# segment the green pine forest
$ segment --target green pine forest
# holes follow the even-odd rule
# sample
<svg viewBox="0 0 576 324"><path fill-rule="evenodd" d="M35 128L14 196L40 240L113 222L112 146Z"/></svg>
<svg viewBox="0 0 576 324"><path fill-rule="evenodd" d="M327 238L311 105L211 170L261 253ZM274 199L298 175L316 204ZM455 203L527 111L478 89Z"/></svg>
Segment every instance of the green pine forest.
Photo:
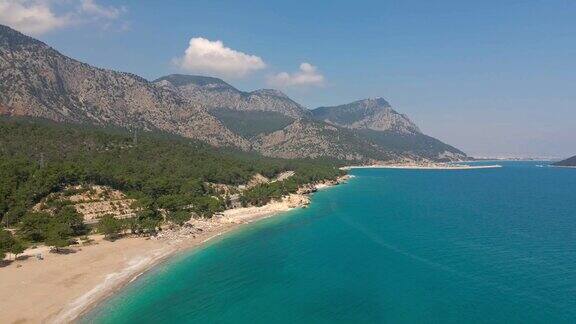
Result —
<svg viewBox="0 0 576 324"><path fill-rule="evenodd" d="M129 228L132 232L143 233L153 231L165 221L181 224L194 215L208 217L227 208L228 197L220 195L206 183L234 185L246 184L256 173L272 178L282 171L293 170L296 174L284 181L262 184L242 192L240 199L243 205L262 205L273 199L295 191L301 185L322 180L333 179L341 175L338 161L316 160L288 160L262 157L256 154L214 147L192 140L156 131L144 131L132 132L122 129L56 123L38 119L1 117L0 125L0 258L7 252L18 254L24 244L43 242L57 248L66 246L72 237L83 237L92 230L83 225L81 217L74 209L61 203L54 203L51 213L31 211L31 207L53 192L60 192L70 185L88 184L103 185L122 191L130 198L136 199L139 211L134 219L121 221L108 218L103 218L96 229L112 237L121 228ZM168 212L166 217L161 216L160 209Z"/></svg>

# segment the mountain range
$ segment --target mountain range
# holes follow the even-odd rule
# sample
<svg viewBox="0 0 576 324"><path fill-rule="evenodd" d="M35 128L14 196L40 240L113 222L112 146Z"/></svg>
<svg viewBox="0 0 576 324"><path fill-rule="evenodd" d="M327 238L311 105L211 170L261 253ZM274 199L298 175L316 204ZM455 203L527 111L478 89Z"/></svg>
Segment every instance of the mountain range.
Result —
<svg viewBox="0 0 576 324"><path fill-rule="evenodd" d="M247 151L255 151L267 156L286 158L325 158L366 163L378 161L419 160L457 161L467 158L463 152L423 133L408 117L395 111L386 100L381 98L361 100L340 106L324 107L308 110L278 90L264 89L248 92L240 91L219 78L173 74L150 81L133 74L97 68L68 57L40 41L0 24L0 115L38 117L60 122L113 126L151 131L158 130L205 142L217 147L230 147Z"/></svg>

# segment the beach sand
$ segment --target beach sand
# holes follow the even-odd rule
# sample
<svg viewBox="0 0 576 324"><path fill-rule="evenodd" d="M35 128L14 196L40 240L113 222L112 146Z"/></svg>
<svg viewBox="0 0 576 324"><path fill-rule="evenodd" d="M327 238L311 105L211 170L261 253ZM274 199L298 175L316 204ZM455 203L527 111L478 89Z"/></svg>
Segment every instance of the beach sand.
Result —
<svg viewBox="0 0 576 324"><path fill-rule="evenodd" d="M43 253L44 260L31 259L19 261L0 269L0 310L0 323L20 323L57 322L67 322L80 312L85 301L105 296L123 282L130 279L130 276L142 271L163 256L175 251L174 247L162 241L142 238L130 238L109 242L95 236L96 244L74 248L75 253L59 255L51 253Z"/></svg>
<svg viewBox="0 0 576 324"><path fill-rule="evenodd" d="M295 194L264 206L232 209L209 220L191 220L191 227L174 230L164 230L156 238L132 237L122 238L112 242L106 240L100 235L90 236L95 240L93 245L71 247L74 253L64 254L50 253L46 246L26 251L24 255L31 256L0 268L0 323L64 323L73 321L107 297L113 294L145 271L178 252L196 247L217 236L237 228L242 225L281 213L308 204L309 200L308 196ZM33 256L38 253L42 253L44 260L39 260ZM190 228L203 230L190 234Z"/></svg>

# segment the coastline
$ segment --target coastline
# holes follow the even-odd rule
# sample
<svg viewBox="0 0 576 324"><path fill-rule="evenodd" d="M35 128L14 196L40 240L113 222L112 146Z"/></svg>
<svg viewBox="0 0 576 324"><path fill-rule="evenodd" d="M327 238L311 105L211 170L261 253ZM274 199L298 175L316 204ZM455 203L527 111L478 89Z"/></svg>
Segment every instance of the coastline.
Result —
<svg viewBox="0 0 576 324"><path fill-rule="evenodd" d="M224 234L240 229L245 225L295 209L305 207L309 202L309 193L344 182L349 176L344 176L333 182L316 184L305 193L291 194L261 207L249 207L230 209L208 220L190 220L190 226L172 230L164 230L156 237L149 238L139 237L125 237L113 242L106 241L101 235L93 235L94 243L90 245L73 247L71 253L61 254L48 253L48 248L42 247L28 251L24 255L27 260L15 262L0 269L3 279L0 285L0 322L6 323L37 322L64 323L75 321L146 272L179 253L191 251ZM34 258L35 253L42 253L45 259L41 261Z"/></svg>
<svg viewBox="0 0 576 324"><path fill-rule="evenodd" d="M340 169L346 170L357 169L369 169L373 168L382 169L404 169L427 170L459 170L482 169L486 169L499 168L503 166L499 165L470 165L448 164L428 165L406 164L407 165L399 164L394 165L377 165L355 166L347 166Z"/></svg>

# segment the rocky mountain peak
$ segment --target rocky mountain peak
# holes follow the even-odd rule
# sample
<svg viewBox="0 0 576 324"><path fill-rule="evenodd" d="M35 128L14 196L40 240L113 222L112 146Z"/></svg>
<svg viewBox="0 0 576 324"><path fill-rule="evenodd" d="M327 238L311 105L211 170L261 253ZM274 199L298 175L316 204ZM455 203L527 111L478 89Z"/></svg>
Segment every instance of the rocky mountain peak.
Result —
<svg viewBox="0 0 576 324"><path fill-rule="evenodd" d="M359 100L351 104L356 104L361 107L370 108L391 108L391 106L388 101L381 97L378 97L374 98L370 98Z"/></svg>
<svg viewBox="0 0 576 324"><path fill-rule="evenodd" d="M260 89L258 90L253 91L249 94L264 96L272 96L288 99L290 98L287 95L280 91L275 89Z"/></svg>
<svg viewBox="0 0 576 324"><path fill-rule="evenodd" d="M4 47L7 46L11 46L34 45L38 45L48 47L48 46L40 41L28 36L21 33L7 26L0 24L0 46Z"/></svg>
<svg viewBox="0 0 576 324"><path fill-rule="evenodd" d="M152 82L159 84L164 84L168 83L175 87L181 87L190 86L208 88L214 89L217 88L232 89L236 90L234 87L219 78L203 76L194 75L173 74L161 77Z"/></svg>
<svg viewBox="0 0 576 324"><path fill-rule="evenodd" d="M272 89L263 89L247 92L239 90L219 78L191 75L174 74L162 77L154 81L156 85L174 90L181 96L193 103L205 106L209 109L226 109L240 111L259 111L276 112L292 118L300 118L308 115L308 111L290 98L280 91Z"/></svg>
<svg viewBox="0 0 576 324"><path fill-rule="evenodd" d="M410 134L421 133L418 128L408 117L393 110L388 102L382 98L373 98L360 100L344 105L328 107L322 107L312 110L313 116L317 119L339 126L354 129L366 129L378 131L389 131L402 134Z"/></svg>

